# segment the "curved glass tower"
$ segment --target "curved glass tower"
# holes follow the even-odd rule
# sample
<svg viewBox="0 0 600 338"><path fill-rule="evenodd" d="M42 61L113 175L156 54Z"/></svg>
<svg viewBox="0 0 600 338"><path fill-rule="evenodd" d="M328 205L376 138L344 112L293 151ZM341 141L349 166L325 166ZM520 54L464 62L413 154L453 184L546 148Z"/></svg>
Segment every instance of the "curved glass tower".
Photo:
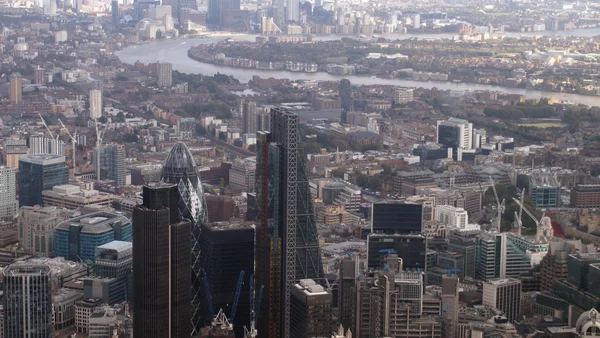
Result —
<svg viewBox="0 0 600 338"><path fill-rule="evenodd" d="M191 258L192 278L191 282L192 330L191 335L194 336L198 334L200 330L200 289L202 286L200 260L200 233L201 225L206 221L206 211L203 191L200 179L196 169L196 164L191 153L184 143L179 142L174 145L169 154L163 167L161 175L161 180L178 186L179 199L178 202L178 208L181 218L188 219L192 222L191 247Z"/></svg>

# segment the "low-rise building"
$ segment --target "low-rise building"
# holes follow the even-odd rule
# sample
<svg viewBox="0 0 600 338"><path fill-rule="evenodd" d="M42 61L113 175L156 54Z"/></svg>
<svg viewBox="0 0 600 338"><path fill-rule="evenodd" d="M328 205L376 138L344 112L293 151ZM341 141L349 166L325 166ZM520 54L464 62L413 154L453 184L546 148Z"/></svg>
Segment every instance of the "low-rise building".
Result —
<svg viewBox="0 0 600 338"><path fill-rule="evenodd" d="M75 324L75 303L83 298L82 293L71 289L62 288L57 291L57 293L52 296L53 325L55 330L61 330Z"/></svg>
<svg viewBox="0 0 600 338"><path fill-rule="evenodd" d="M92 205L109 207L114 198L114 195L107 193L93 190L91 184L87 184L84 188L76 185L67 184L53 187L52 190L47 190L42 192L42 197L44 202L44 206L53 206L58 208L75 209Z"/></svg>

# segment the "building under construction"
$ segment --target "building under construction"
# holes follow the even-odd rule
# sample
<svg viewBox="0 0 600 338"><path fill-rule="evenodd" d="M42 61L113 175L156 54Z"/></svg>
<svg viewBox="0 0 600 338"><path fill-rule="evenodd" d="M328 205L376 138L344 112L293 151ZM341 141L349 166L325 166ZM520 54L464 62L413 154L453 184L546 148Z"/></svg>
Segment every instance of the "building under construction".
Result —
<svg viewBox="0 0 600 338"><path fill-rule="evenodd" d="M264 298L258 311L261 313L257 325L259 337L272 338L290 338L290 318L291 290L299 279L312 279L318 282L323 281L323 272L306 171L298 152L299 137L298 132L299 117L284 108L271 109L271 131L257 133L257 154L256 185L258 213L256 224L256 286L264 286Z"/></svg>

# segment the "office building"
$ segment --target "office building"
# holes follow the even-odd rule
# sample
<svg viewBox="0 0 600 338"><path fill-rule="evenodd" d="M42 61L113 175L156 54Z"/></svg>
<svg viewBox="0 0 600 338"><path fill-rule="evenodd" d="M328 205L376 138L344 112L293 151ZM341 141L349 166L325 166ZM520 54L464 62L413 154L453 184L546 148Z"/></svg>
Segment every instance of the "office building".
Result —
<svg viewBox="0 0 600 338"><path fill-rule="evenodd" d="M474 224L469 224L468 214L466 210L452 206L448 205L437 205L435 208L435 220L444 224L448 226L449 229L463 231L479 230L479 226Z"/></svg>
<svg viewBox="0 0 600 338"><path fill-rule="evenodd" d="M352 89L351 82L347 79L342 79L339 83L339 95L341 103L342 109L345 112L353 111L353 106ZM342 123L347 123L347 121L342 121Z"/></svg>
<svg viewBox="0 0 600 338"><path fill-rule="evenodd" d="M442 277L442 284L441 282L442 289L441 298L442 302L443 330L445 334L444 338L453 338L457 336L457 327L460 309L459 302L459 289L458 285L459 281L457 274L444 274Z"/></svg>
<svg viewBox="0 0 600 338"><path fill-rule="evenodd" d="M265 337L290 337L290 294L295 284L302 279L312 279L320 283L323 278L323 271L315 224L309 185L305 166L299 152L298 116L283 108L273 108L271 112L271 132L257 132L257 156L256 187L259 215L256 225L256 285L264 285L263 301L261 305L258 331ZM271 208L274 204L279 207Z"/></svg>
<svg viewBox="0 0 600 338"><path fill-rule="evenodd" d="M290 337L327 337L331 335L332 299L332 295L321 286L311 279L302 279L295 285L291 292Z"/></svg>
<svg viewBox="0 0 600 338"><path fill-rule="evenodd" d="M131 274L133 266L132 246L132 242L117 241L113 241L97 247L95 252L94 275L84 280L84 299L102 299L104 303L111 305L131 299L132 291L130 283L132 283L132 278Z"/></svg>
<svg viewBox="0 0 600 338"><path fill-rule="evenodd" d="M63 140L58 139L54 139L45 135L33 135L29 137L29 154L46 154L64 156L64 148L65 144Z"/></svg>
<svg viewBox="0 0 600 338"><path fill-rule="evenodd" d="M256 163L248 161L240 160L235 160L232 164L231 168L229 172L229 183L232 189L236 189L243 192L255 192L255 183Z"/></svg>
<svg viewBox="0 0 600 338"><path fill-rule="evenodd" d="M254 272L254 230L251 223L219 222L203 225L201 231L201 249L200 262L207 275L210 287L214 309L230 310L231 296L235 291L240 273L244 271L243 283L239 298L237 310L233 324L236 335L243 336L243 327L250 327L249 280ZM202 318L210 318L206 304L202 311ZM206 299L204 291L201 298Z"/></svg>
<svg viewBox="0 0 600 338"><path fill-rule="evenodd" d="M340 262L338 299L337 304L339 311L339 319L342 326L346 328L351 328L353 324L352 320L354 299L354 290L358 273L358 261L356 260L345 259Z"/></svg>
<svg viewBox="0 0 600 338"><path fill-rule="evenodd" d="M98 299L85 299L75 302L75 325L77 333L89 333L89 323L90 315L95 311L93 310L102 305L102 300Z"/></svg>
<svg viewBox="0 0 600 338"><path fill-rule="evenodd" d="M119 328L122 323L119 318L115 309L108 306L103 306L94 309L94 311L90 313L88 325L89 329L88 333L90 338L97 338L110 337L116 335L118 336L120 332Z"/></svg>
<svg viewBox="0 0 600 338"><path fill-rule="evenodd" d="M19 157L28 153L27 141L23 139L15 139L9 138L4 140L3 145L3 164L7 167L14 168L18 168Z"/></svg>
<svg viewBox="0 0 600 338"><path fill-rule="evenodd" d="M200 310L201 299L200 294L203 284L201 277L200 250L200 232L201 226L206 220L206 209L202 187L194 159L187 146L183 143L179 142L173 146L163 166L161 176L161 180L178 186L178 197L177 208L182 219L186 219L192 222L191 234L188 232L188 239L191 240L191 267L192 283L191 287L192 315L192 333L197 334L200 330L201 325Z"/></svg>
<svg viewBox="0 0 600 338"><path fill-rule="evenodd" d="M54 328L56 330L61 330L71 326L75 323L75 303L83 298L80 291L66 288L61 288L54 292L53 291L52 300L52 313Z"/></svg>
<svg viewBox="0 0 600 338"><path fill-rule="evenodd" d="M188 219L181 219L177 207L180 198L177 185L166 183L159 183L143 187L143 204L133 210L134 231L133 254L133 283L135 292L133 293L134 315L133 328L134 338L170 337L179 338L190 337L191 330L190 295L191 248L190 235L192 225Z"/></svg>
<svg viewBox="0 0 600 338"><path fill-rule="evenodd" d="M587 185L577 184L571 191L570 199L571 207L580 208L600 208L600 185Z"/></svg>
<svg viewBox="0 0 600 338"><path fill-rule="evenodd" d="M515 278L530 270L531 266L530 257L516 246L512 238L505 233L482 233L476 237L476 278L482 280L487 280L497 278L504 278L508 277Z"/></svg>
<svg viewBox="0 0 600 338"><path fill-rule="evenodd" d="M407 270L411 270L415 271L419 270L424 271L427 267L426 253L427 243L425 236L420 234L402 234L370 233L367 238L368 268L372 269L383 268L382 259L388 253L395 253L403 262L403 268Z"/></svg>
<svg viewBox="0 0 600 338"><path fill-rule="evenodd" d="M223 27L225 23L224 17L227 12L238 11L240 10L240 0L208 0L208 13L207 22L214 25Z"/></svg>
<svg viewBox="0 0 600 338"><path fill-rule="evenodd" d="M39 66L37 66L35 70L35 79L34 77L35 84L40 85L44 85L45 83L45 70Z"/></svg>
<svg viewBox="0 0 600 338"><path fill-rule="evenodd" d="M68 168L65 162L65 157L56 155L41 155L33 154L31 155L24 155L19 158L19 176L18 180L19 186L19 206L26 206L42 205L43 201L42 196L42 191L51 189L55 186L68 183Z"/></svg>
<svg viewBox="0 0 600 338"><path fill-rule="evenodd" d="M54 256L54 230L57 225L70 217L73 211L52 207L43 207L37 205L35 206L25 206L20 208L20 216L18 220L19 224L19 240L21 247L37 256L51 257Z"/></svg>
<svg viewBox="0 0 600 338"><path fill-rule="evenodd" d="M242 105L242 129L244 134L249 133L254 134L257 130L256 126L257 120L257 107L255 102L244 102Z"/></svg>
<svg viewBox="0 0 600 338"><path fill-rule="evenodd" d="M122 215L114 214L102 211L79 216L70 219L62 222L57 225L54 232L54 247L56 256L63 257L73 261L94 262L96 257L96 247L116 240L132 242L132 225L129 219Z"/></svg>
<svg viewBox="0 0 600 338"><path fill-rule="evenodd" d="M285 13L286 11L286 19L288 23L291 22L300 22L300 4L299 0L286 0L285 5L286 3Z"/></svg>
<svg viewBox="0 0 600 338"><path fill-rule="evenodd" d="M228 221L234 216L235 208L235 202L231 196L211 195L207 195L205 198L206 208L211 211L207 216L208 222L217 222Z"/></svg>
<svg viewBox="0 0 600 338"><path fill-rule="evenodd" d="M42 195L44 206L71 209L75 210L76 209L88 206L95 206L110 207L115 195L92 189L93 185L90 183L86 183L85 187L69 184L56 186L51 189L53 190L46 190L42 192Z"/></svg>
<svg viewBox="0 0 600 338"><path fill-rule="evenodd" d="M437 143L441 144L449 148L452 148L456 153L458 149L468 150L472 149L472 144L473 124L465 120L455 118L451 118L447 120L437 120Z"/></svg>
<svg viewBox="0 0 600 338"><path fill-rule="evenodd" d="M483 283L483 297L482 304L487 307L497 308L503 312L510 322L514 321L520 313L521 289L521 281L516 279L508 278L498 278L496 279L491 279Z"/></svg>
<svg viewBox="0 0 600 338"><path fill-rule="evenodd" d="M456 253L462 257L462 266L459 266L458 277L462 279L466 277L475 278L475 274L476 254L477 250L476 245L476 236L481 232L477 231L468 232L450 231L448 238L448 251Z"/></svg>
<svg viewBox="0 0 600 338"><path fill-rule="evenodd" d="M126 180L126 169L125 165L126 153L125 146L121 144L111 144L103 148L104 154L105 164L107 169L108 179L115 182L116 186L120 187L125 186Z"/></svg>
<svg viewBox="0 0 600 338"><path fill-rule="evenodd" d="M396 87L394 91L394 102L398 104L405 104L414 101L414 96L413 91L415 91L411 88L400 87Z"/></svg>
<svg viewBox="0 0 600 338"><path fill-rule="evenodd" d="M20 73L12 73L10 77L10 103L13 104L18 104L22 103L22 77Z"/></svg>
<svg viewBox="0 0 600 338"><path fill-rule="evenodd" d="M371 211L371 232L375 233L421 234L423 225L423 204L400 201L391 201L373 203Z"/></svg>
<svg viewBox="0 0 600 338"><path fill-rule="evenodd" d="M594 245L585 245L579 240L566 240L558 238L549 242L548 251L541 261L540 264L540 282L541 290L549 292L552 291L553 283L554 280L565 280L568 276L568 259L569 255L577 252L584 253L591 253L595 251Z"/></svg>
<svg viewBox="0 0 600 338"><path fill-rule="evenodd" d="M100 90L95 89L91 90L90 90L89 94L90 114L90 119L94 120L98 119L103 116L102 115L102 93ZM117 10L118 12L118 8L117 6Z"/></svg>
<svg viewBox="0 0 600 338"><path fill-rule="evenodd" d="M409 184L414 187L417 183L422 182L433 182L433 178L434 172L427 170L422 171L410 172L401 171L397 171L394 177L393 191L398 194L407 196L415 194L414 188L411 190Z"/></svg>
<svg viewBox="0 0 600 338"><path fill-rule="evenodd" d="M530 175L529 190L533 205L538 208L552 208L561 206L560 200L561 186L556 177L548 168L543 168L539 169L533 169Z"/></svg>
<svg viewBox="0 0 600 338"><path fill-rule="evenodd" d="M52 318L51 271L49 267L42 265L36 265L25 262L19 262L9 266L3 271L4 311L4 337L11 337L46 338L51 337L53 332Z"/></svg>
<svg viewBox="0 0 600 338"><path fill-rule="evenodd" d="M165 87L170 88L172 85L172 64L168 62L158 62L157 67L157 76L158 78L157 83L158 87Z"/></svg>
<svg viewBox="0 0 600 338"><path fill-rule="evenodd" d="M15 168L0 166L0 219L3 219L7 218L12 219L18 214L18 202L16 196L16 177L17 169Z"/></svg>

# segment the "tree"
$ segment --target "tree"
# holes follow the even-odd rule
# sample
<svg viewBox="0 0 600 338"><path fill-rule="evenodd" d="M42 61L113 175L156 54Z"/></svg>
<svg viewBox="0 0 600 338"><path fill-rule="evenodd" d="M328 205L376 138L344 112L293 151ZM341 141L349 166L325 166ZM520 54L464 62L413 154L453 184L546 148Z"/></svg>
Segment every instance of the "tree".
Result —
<svg viewBox="0 0 600 338"><path fill-rule="evenodd" d="M225 185L225 181L224 178L220 178L219 186L222 187L226 186Z"/></svg>
<svg viewBox="0 0 600 338"><path fill-rule="evenodd" d="M331 177L334 177L344 179L344 174L347 172L342 168L336 168L331 171Z"/></svg>
<svg viewBox="0 0 600 338"><path fill-rule="evenodd" d="M366 187L368 180L368 175L359 172L355 172L355 180L357 185L364 188Z"/></svg>

